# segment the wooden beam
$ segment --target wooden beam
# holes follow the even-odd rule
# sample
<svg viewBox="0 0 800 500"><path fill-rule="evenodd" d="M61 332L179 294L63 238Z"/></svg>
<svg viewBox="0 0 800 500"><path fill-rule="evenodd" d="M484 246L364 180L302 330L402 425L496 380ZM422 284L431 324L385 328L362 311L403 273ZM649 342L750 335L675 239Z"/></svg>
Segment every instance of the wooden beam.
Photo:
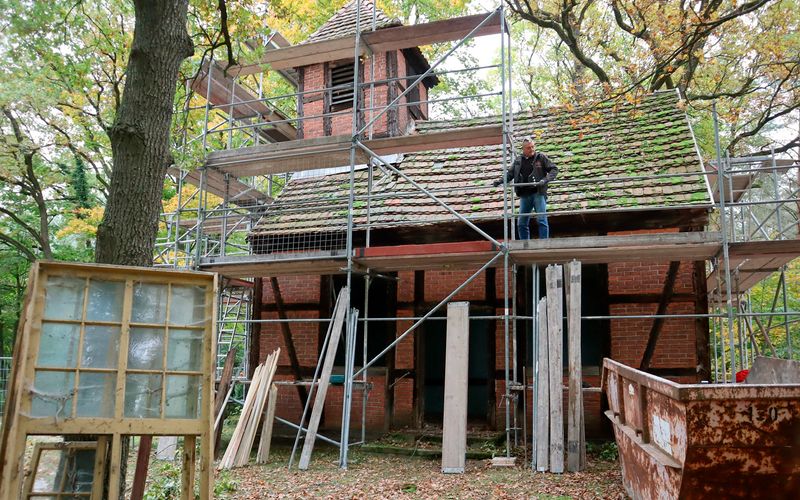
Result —
<svg viewBox="0 0 800 500"><path fill-rule="evenodd" d="M442 446L442 473L463 473L466 459L467 407L469 348L469 302L450 302L447 308L446 342L443 417Z"/></svg>
<svg viewBox="0 0 800 500"><path fill-rule="evenodd" d="M130 500L142 500L146 481L152 447L152 435L142 435L140 438L136 464L131 493Z"/></svg>
<svg viewBox="0 0 800 500"><path fill-rule="evenodd" d="M269 278L279 319L283 320L280 324L281 331L284 343L289 359L291 368L294 374L296 380L302 380L302 375L300 365L289 324L286 320L288 319L285 310L282 295L279 284L278 279L274 277ZM301 405L304 407L308 398L308 394L307 389L303 386L297 385L297 390Z"/></svg>
<svg viewBox="0 0 800 500"><path fill-rule="evenodd" d="M671 260L668 270L663 289L661 302L659 303L656 314L660 316L666 314L667 308L671 300L671 297L674 292L674 285L676 280L680 262ZM655 317L653 322L646 347L640 365L640 370L645 370L649 368L662 327L665 319L660 317Z"/></svg>
<svg viewBox="0 0 800 500"><path fill-rule="evenodd" d="M237 177L295 172L349 165L352 140L351 135L338 135L334 136L319 137L212 152L208 154L205 166ZM421 134L415 134L381 138L363 141L365 146L378 155L385 155L456 148L497 145L502 143L502 127L498 125L485 125L480 126L457 128ZM364 164L369 158L362 150L357 148L356 161Z"/></svg>
<svg viewBox="0 0 800 500"><path fill-rule="evenodd" d="M273 384L269 391L269 395L267 403L266 412L264 416L263 421L256 463L260 464L264 464L268 462L271 445L272 434L277 401L277 394L278 390L277 386Z"/></svg>
<svg viewBox="0 0 800 500"><path fill-rule="evenodd" d="M298 466L299 470L308 470L312 453L323 410L332 370L347 310L350 304L350 293L349 288L345 287L340 292L340 298L337 302L337 308L334 314L331 333L317 387L316 394Z"/></svg>
<svg viewBox="0 0 800 500"><path fill-rule="evenodd" d="M386 52L462 39L485 20L488 14L476 14L461 17L414 25L385 28L372 32L362 33L361 53L376 52ZM244 75L262 72L267 66L274 70L293 68L353 57L355 46L355 36L351 36L303 44L267 51L258 63L236 66L228 70L229 74ZM474 36L482 36L500 33L500 17L496 13Z"/></svg>
<svg viewBox="0 0 800 500"><path fill-rule="evenodd" d="M583 405L582 382L581 342L582 338L581 327L581 295L582 291L580 262L572 261L565 265L565 282L567 305L568 337L568 383L569 387L567 453L568 471L575 472L582 470L585 466L584 410Z"/></svg>
<svg viewBox="0 0 800 500"><path fill-rule="evenodd" d="M218 456L221 450L221 437L224 420L218 418L225 409L225 401L230 388L232 379L236 353L236 348L232 347L228 352L226 356L218 387L215 396L213 417L215 422L219 419L219 424L214 428L214 449Z"/></svg>
<svg viewBox="0 0 800 500"><path fill-rule="evenodd" d="M277 121L281 123L259 127L258 134L271 143L297 139L297 132L291 122L285 121L288 117L276 108L268 106L267 102L258 100L258 96L252 94L244 87L235 82L230 72L226 74L218 63L211 64L209 73L209 63L205 62L196 78L192 80L192 89L207 100L219 110L237 119L255 118L259 122ZM211 79L210 92L208 78L209 74Z"/></svg>
<svg viewBox="0 0 800 500"><path fill-rule="evenodd" d="M695 345L696 355L698 367L698 376L700 380L711 381L711 367L709 347L710 343L710 338L709 334L710 326L709 318L698 317L694 319ZM694 303L694 313L700 315L709 313L708 300L708 292L706 286L705 274L706 270L705 262L696 260L693 264L693 294L695 298ZM673 303L677 294L673 294Z"/></svg>
<svg viewBox="0 0 800 500"><path fill-rule="evenodd" d="M549 358L548 331L547 299L543 297L538 302L537 308L538 312L538 347L535 377L536 381L536 398L535 403L536 407L536 418L533 424L535 435L533 441L535 445L534 453L536 461L536 470L543 473L549 469L549 446L550 441L549 422L550 418L549 385Z"/></svg>
<svg viewBox="0 0 800 500"><path fill-rule="evenodd" d="M424 322L413 332L414 342L414 361L415 365L414 394L414 416L416 428L422 428L424 423L425 409L425 372L426 374L425 352L426 348L425 341L425 329L426 323ZM424 306L425 298L425 270L416 270L414 273L414 305L413 310L414 316L419 317L425 314L426 311Z"/></svg>
<svg viewBox="0 0 800 500"><path fill-rule="evenodd" d="M563 362L562 357L563 335L562 321L563 315L563 274L561 265L551 265L546 268L547 310L548 328L547 327L548 342L549 386L550 420L550 442L549 451L550 473L564 473L564 467L563 389Z"/></svg>
<svg viewBox="0 0 800 500"><path fill-rule="evenodd" d="M205 182L204 186L206 191L223 199L227 197L230 203L243 207L248 207L266 204L273 200L270 196L246 184L233 176L229 176L226 180L224 173L211 169L207 169ZM192 185L199 187L202 181L202 171L198 169L187 172L184 181ZM181 174L180 170L174 166L169 168L170 175L177 176Z"/></svg>
<svg viewBox="0 0 800 500"><path fill-rule="evenodd" d="M250 339L249 346L249 352L245 353L248 358L248 371L247 376L250 381L253 378L256 368L260 363L261 353L260 354L261 342L261 330L262 324L254 321L249 328ZM251 315L254 320L262 320L263 290L263 278L255 277L252 295L252 308Z"/></svg>

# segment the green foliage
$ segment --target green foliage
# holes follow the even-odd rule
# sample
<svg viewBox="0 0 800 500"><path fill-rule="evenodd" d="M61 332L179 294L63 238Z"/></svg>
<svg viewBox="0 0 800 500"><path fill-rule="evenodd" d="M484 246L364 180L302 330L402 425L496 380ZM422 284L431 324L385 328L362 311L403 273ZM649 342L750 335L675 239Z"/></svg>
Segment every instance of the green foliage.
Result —
<svg viewBox="0 0 800 500"><path fill-rule="evenodd" d="M618 447L614 441L595 442L589 441L587 444L587 453L591 455L595 456L604 461L614 461L618 460L619 454Z"/></svg>
<svg viewBox="0 0 800 500"><path fill-rule="evenodd" d="M175 500L180 498L181 480L181 462L158 461L154 466L156 472L150 474L149 481L144 494L144 500ZM214 484L214 498L235 498L229 494L236 492L238 485L229 470L223 470L219 472ZM194 498L199 498L199 494L196 490Z"/></svg>

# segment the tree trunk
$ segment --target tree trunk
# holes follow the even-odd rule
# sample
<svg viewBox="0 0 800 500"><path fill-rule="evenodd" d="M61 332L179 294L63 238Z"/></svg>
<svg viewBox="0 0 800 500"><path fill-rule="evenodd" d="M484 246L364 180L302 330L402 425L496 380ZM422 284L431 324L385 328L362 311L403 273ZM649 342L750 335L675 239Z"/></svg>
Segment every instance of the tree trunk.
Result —
<svg viewBox="0 0 800 500"><path fill-rule="evenodd" d="M193 54L193 45L186 28L188 0L135 0L135 29L123 95L114 124L109 132L112 149L113 165L106 208L97 235L96 262L112 264L150 266L152 262L164 181L167 170L172 162L169 139L178 71L183 60ZM122 450L120 498L124 498L125 480L129 439L124 439Z"/></svg>
<svg viewBox="0 0 800 500"><path fill-rule="evenodd" d="M164 178L171 161L169 135L178 70L183 60L193 54L193 45L186 29L188 0L135 0L135 29L124 91L115 122L109 134L112 147L113 167L106 209L97 233L96 262L146 266L152 263Z"/></svg>

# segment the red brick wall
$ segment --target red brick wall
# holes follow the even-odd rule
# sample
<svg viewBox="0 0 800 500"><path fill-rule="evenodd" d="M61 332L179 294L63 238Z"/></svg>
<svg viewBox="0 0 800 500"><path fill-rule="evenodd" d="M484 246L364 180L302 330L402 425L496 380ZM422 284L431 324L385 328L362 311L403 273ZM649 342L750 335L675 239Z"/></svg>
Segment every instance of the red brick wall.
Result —
<svg viewBox="0 0 800 500"><path fill-rule="evenodd" d="M322 90L326 85L325 64L304 66L303 77L303 87L306 92L302 105L304 117L321 115L324 111ZM381 111L381 108L389 103L387 82L364 88L360 107L366 109L362 116L363 123L368 122ZM374 58L374 75L372 59L362 59L361 66L362 81L379 81L387 79L387 53L375 53ZM352 108L329 117L331 135L350 135L352 131ZM308 138L321 137L325 135L324 118L306 118L302 121L303 137ZM404 96L398 109L398 127L401 134L406 132L409 122L409 113L407 107L401 105L409 101ZM372 127L373 134L379 136L388 134L388 116L385 112L376 121ZM396 51L399 77L406 75L406 62L402 51ZM420 85L420 100L427 100L427 90L424 85ZM406 81L401 81L396 94L398 95L406 85ZM422 104L423 113L427 115L428 104ZM372 110L365 108L377 108Z"/></svg>
<svg viewBox="0 0 800 500"><path fill-rule="evenodd" d="M608 264L608 282L611 315L639 315L656 314L658 303L634 304L614 304L614 294L661 294L669 267L668 263L654 263L622 262ZM697 364L695 341L694 320L690 318L684 319L665 319L653 354L652 368L694 368ZM611 358L638 368L642 359L652 325L653 319L611 320ZM693 262L680 262L674 288L674 294L693 294ZM690 302L672 302L667 309L667 314L694 314L694 304ZM617 234L633 234L630 232ZM645 233L654 231L639 231Z"/></svg>
<svg viewBox="0 0 800 500"><path fill-rule="evenodd" d="M665 321L653 359L653 368L693 368L696 364L694 324L690 318ZM661 293L668 265L632 263L608 264L609 293L612 300L614 294ZM639 366L653 319L611 320L611 357L630 365ZM285 304L318 304L321 280L318 276L279 278ZM301 366L312 368L317 363L319 331L317 323L293 323L291 329ZM439 301L471 275L471 271L425 271L425 302ZM371 429L383 429L386 403L384 399L385 368L370 369L369 380L373 385L367 410L367 422ZM405 377L394 385L394 426L411 425L414 420L414 377ZM402 270L399 274L398 291L398 317L413 317L414 272ZM278 324L263 324L261 339L261 359L278 346L284 348L279 362L284 368L289 366ZM414 337L411 333L398 346L395 352L395 370L398 377L414 369ZM585 393L587 429L590 435L604 428L600 394ZM296 389L282 386L279 395L281 403L278 415L297 420L301 409ZM326 405L326 427L339 428L341 387L331 387ZM480 275L453 299L479 303L485 299L485 275ZM611 304L611 315L656 313L657 304ZM675 293L693 293L691 263L681 263L676 280ZM495 342L497 370L502 370L504 357L504 329L502 321L497 321ZM670 304L668 313L693 313L693 303ZM352 413L354 425L360 425L361 417L360 392L356 392ZM290 311L289 317L319 317L315 307L306 311ZM497 272L497 299L503 299L503 272ZM496 401L501 402L505 383L500 378L496 382ZM265 305L273 302L271 288L266 280L263 297ZM412 321L404 320L397 323L397 336L411 326ZM500 428L504 425L502 405L497 409L495 425ZM599 376L586 374L585 381L594 387L599 387ZM264 312L262 318L278 317L275 312ZM497 315L503 314L503 307L496 307ZM529 420L532 409L528 408Z"/></svg>

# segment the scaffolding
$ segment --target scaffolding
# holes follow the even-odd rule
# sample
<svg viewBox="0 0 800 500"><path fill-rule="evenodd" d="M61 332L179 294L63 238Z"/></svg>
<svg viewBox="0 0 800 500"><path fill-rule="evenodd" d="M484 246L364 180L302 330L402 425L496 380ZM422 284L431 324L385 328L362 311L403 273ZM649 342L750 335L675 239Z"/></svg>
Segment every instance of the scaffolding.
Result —
<svg viewBox="0 0 800 500"><path fill-rule="evenodd" d="M177 209L163 215L163 237L157 242L156 265L216 271L239 282L222 293L219 323L220 360L234 343L248 351L247 329L267 324L326 323L330 318L242 318L240 307L257 299L248 280L262 276L343 274L349 291L357 278L365 280L365 304L347 310L345 400L340 440L319 437L341 448L340 465L346 468L350 420L353 387L362 391L361 436L357 443L365 443L368 390L367 370L427 321L436 321L443 306L490 267L502 272L503 313L480 317L502 322L505 454L510 457L512 446L528 438L516 416L528 389L534 402L537 394L527 379L537 380L536 369L522 380L525 369L517 364L517 344L521 324L530 324L535 336L538 314L517 314L517 275L524 266L532 270L533 304L538 296L539 265L576 260L586 263L624 262L635 258L647 262L708 261L708 310L692 314L584 315L582 319L595 321L685 318L711 322L712 382L728 382L757 352L756 328L769 343L774 317L785 332L788 358L794 357L789 320L800 312L790 310L786 289L787 264L799 254L796 213L790 222L788 205L800 202L796 186L785 187L799 166L771 156L752 158L724 158L717 141L717 160L685 176L696 176L707 186L710 203L697 208L714 211L720 231L614 236L588 236L514 242L517 205L505 175L498 211L502 211L502 239L489 234L481 217L465 215L455 198L486 195L488 187L472 186L456 194L426 187L396 165L397 154L469 146L495 146L501 149L497 178L511 165L515 114L512 107L511 38L503 3L492 12L420 25L376 29L376 9L364 13L358 0L352 37L287 47L270 45L261 62L220 71L214 60L204 64L190 86L182 109L176 111L176 121L184 123L176 145L182 159L203 158L203 168L174 167L169 171L177 191ZM456 220L477 237L470 244L403 245L391 248L370 245L374 227L392 227L373 218L373 208L387 199L390 179L404 188L393 197L426 197L441 210L424 224ZM475 271L422 315L388 318L370 316L369 289L374 280L394 279L389 272L448 268ZM266 65L285 74L294 66L328 62L337 59L353 59L352 108L309 115L288 111L287 101L299 110L304 99L327 99L344 87L326 85L267 96L262 72ZM395 110L415 106L423 108L481 99L500 99L500 113L497 123L384 137L374 135L375 125ZM451 41L440 57L418 74L375 79L375 53ZM415 92L428 77L486 70L498 73L498 91L423 99ZM257 235L276 209L288 213L312 210L316 207L334 207L346 214L346 222L305 234L291 232ZM337 193L314 193L297 206L276 196L293 176L318 175L337 173L348 176L347 188ZM500 35L500 59L496 64L456 69L444 68L454 52L476 36ZM411 321L378 355L367 358L368 325L388 321ZM775 271L781 273L771 313L753 313L750 289ZM301 123L349 118L352 134L309 139L301 137ZM554 181L553 186L581 188L594 181L626 182L637 176L614 179L584 178ZM363 358L357 364L353 348L355 323L363 324ZM584 216L583 209L548 212L550 218ZM390 90L386 104L375 103L377 87ZM604 216L642 210L631 207L596 212ZM667 181L675 175L666 172L637 178ZM755 179L772 178L772 196ZM667 204L645 207L652 213L674 209ZM206 99L202 106L193 106L192 91ZM199 123L202 131L192 136L186 123ZM294 382L313 388L319 380ZM302 433L303 426L279 419ZM366 192L356 192L357 181L366 185ZM245 353L241 370L249 372Z"/></svg>

